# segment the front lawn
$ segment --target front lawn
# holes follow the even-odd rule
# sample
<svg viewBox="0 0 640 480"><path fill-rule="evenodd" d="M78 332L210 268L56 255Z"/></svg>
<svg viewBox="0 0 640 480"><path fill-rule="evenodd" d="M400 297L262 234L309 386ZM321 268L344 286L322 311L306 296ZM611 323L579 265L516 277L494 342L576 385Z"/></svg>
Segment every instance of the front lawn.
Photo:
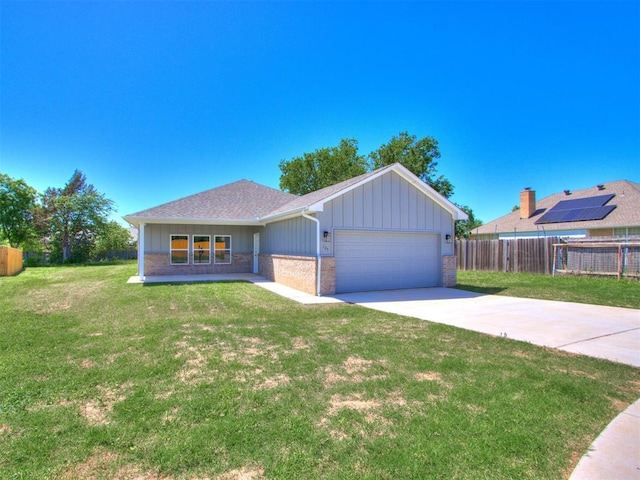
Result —
<svg viewBox="0 0 640 480"><path fill-rule="evenodd" d="M120 479L350 479L418 478L451 479L566 479L594 438L621 411L640 396L640 370L634 368L349 305L302 306L246 283L187 284L146 286L125 284L136 266L30 268L17 277L0 278L0 466L1 478Z"/></svg>
<svg viewBox="0 0 640 480"><path fill-rule="evenodd" d="M519 297L613 306L640 309L640 282L632 279L624 279L619 281L615 278L609 277L567 276L555 276L525 273L512 273L469 271L457 271L458 284L455 288L482 293Z"/></svg>

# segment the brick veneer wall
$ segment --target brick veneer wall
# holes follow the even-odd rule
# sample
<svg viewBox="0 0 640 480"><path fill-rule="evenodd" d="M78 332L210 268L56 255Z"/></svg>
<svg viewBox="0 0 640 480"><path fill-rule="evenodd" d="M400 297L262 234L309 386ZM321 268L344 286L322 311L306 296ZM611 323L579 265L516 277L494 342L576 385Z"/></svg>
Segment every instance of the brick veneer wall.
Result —
<svg viewBox="0 0 640 480"><path fill-rule="evenodd" d="M317 277L316 260L316 256L300 256L261 254L259 256L259 274L271 280L296 289L315 295L316 293L316 281Z"/></svg>
<svg viewBox="0 0 640 480"><path fill-rule="evenodd" d="M208 274L245 273L252 273L252 253L232 253L232 264L216 264L212 263L208 265L170 265L170 257L168 253L145 253L145 275L149 276L160 275L185 275Z"/></svg>
<svg viewBox="0 0 640 480"><path fill-rule="evenodd" d="M321 257L321 295L331 295L335 294L335 257Z"/></svg>
<svg viewBox="0 0 640 480"><path fill-rule="evenodd" d="M455 255L446 255L442 257L442 279L444 287L454 287L457 283L457 264Z"/></svg>

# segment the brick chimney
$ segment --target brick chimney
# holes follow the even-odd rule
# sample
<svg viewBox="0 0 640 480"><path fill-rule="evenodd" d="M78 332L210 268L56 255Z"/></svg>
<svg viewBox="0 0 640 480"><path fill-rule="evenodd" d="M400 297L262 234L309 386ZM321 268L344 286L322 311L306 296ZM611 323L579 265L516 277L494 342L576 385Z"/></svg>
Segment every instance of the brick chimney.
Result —
<svg viewBox="0 0 640 480"><path fill-rule="evenodd" d="M530 187L526 187L520 194L520 218L525 219L529 218L535 214L536 208L535 191L530 189Z"/></svg>

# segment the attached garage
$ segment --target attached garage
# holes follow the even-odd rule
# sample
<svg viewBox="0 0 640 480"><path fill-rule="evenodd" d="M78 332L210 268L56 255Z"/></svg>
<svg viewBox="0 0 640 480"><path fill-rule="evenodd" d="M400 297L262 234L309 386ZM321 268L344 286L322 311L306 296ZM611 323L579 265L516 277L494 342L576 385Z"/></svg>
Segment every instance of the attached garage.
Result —
<svg viewBox="0 0 640 480"><path fill-rule="evenodd" d="M400 232L387 232L352 230L336 230L335 235L335 271L336 293L377 290L441 286L441 272L440 235L435 234Z"/></svg>

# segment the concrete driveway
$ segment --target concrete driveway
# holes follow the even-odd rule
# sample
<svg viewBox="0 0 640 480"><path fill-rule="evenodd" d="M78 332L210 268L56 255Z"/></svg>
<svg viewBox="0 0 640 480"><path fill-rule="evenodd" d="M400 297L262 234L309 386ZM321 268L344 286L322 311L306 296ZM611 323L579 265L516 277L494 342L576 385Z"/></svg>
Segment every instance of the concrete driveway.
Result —
<svg viewBox="0 0 640 480"><path fill-rule="evenodd" d="M640 310L563 302L478 294L450 288L425 288L401 290L354 293L335 295L340 300L374 309L417 318L526 342L640 367Z"/></svg>

